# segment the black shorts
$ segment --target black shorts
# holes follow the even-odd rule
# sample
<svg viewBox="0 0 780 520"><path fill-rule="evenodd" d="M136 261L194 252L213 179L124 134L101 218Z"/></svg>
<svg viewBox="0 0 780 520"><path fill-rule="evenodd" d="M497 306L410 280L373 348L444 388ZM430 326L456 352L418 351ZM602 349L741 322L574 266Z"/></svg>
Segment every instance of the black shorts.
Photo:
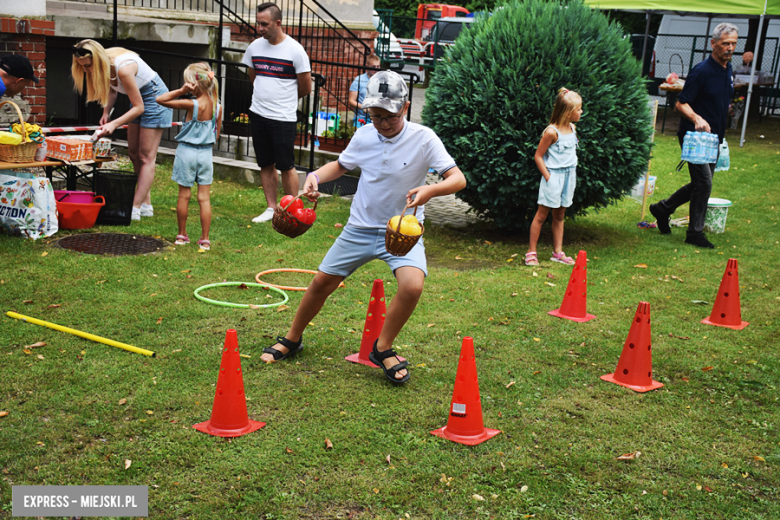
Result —
<svg viewBox="0 0 780 520"><path fill-rule="evenodd" d="M257 163L260 168L273 165L280 171L286 171L295 168L294 147L296 132L296 122L277 121L260 116L250 111L249 113L253 143Z"/></svg>

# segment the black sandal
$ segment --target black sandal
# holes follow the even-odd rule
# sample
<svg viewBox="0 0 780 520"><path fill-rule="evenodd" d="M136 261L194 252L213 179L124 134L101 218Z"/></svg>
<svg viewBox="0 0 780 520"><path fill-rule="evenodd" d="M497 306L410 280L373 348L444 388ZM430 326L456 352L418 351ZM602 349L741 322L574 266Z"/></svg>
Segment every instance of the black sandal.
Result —
<svg viewBox="0 0 780 520"><path fill-rule="evenodd" d="M389 381L395 385L406 383L410 378L410 374L408 370L406 375L402 379L397 379L395 376L398 372L408 366L408 361L402 361L390 368L385 367L383 363L384 360L391 357L397 357L397 355L392 348L388 350L381 352L377 350L377 346L378 340L375 340L372 351L369 354L369 358L372 362L383 370L384 374Z"/></svg>
<svg viewBox="0 0 780 520"><path fill-rule="evenodd" d="M303 350L302 339L302 335L298 342L293 342L281 336L276 337L278 343L289 349L287 353L283 353L272 346L263 349L263 353L271 354L274 358L274 362L283 360L298 353Z"/></svg>

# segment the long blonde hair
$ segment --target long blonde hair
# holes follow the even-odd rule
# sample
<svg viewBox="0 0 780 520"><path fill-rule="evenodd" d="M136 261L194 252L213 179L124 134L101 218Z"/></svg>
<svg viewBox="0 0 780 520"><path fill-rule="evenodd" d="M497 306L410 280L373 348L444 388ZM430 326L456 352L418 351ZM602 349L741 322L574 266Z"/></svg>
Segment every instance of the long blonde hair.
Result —
<svg viewBox="0 0 780 520"><path fill-rule="evenodd" d="M553 111L549 124L559 127L565 126L571 122L571 115L576 109L582 105L582 97L577 93L562 87L558 92Z"/></svg>
<svg viewBox="0 0 780 520"><path fill-rule="evenodd" d="M120 47L106 49L99 43L90 39L79 41L73 48L73 54L71 71L76 91L80 94L84 91L84 81L86 77L87 102L97 101L104 108L108 103L111 77L110 70L115 58L126 53L137 55L136 53ZM83 58L92 58L91 73L85 73L85 69L77 60Z"/></svg>
<svg viewBox="0 0 780 520"><path fill-rule="evenodd" d="M183 77L185 82L195 84L202 92L207 93L212 102L212 108L215 113L217 109L218 89L218 84L213 71L207 63L201 62L191 64L184 70Z"/></svg>

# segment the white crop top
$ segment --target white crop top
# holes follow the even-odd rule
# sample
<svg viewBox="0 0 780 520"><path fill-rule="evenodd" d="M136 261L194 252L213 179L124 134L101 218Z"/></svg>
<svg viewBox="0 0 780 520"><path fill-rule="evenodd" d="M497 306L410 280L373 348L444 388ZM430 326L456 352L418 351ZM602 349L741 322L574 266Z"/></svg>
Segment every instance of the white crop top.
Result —
<svg viewBox="0 0 780 520"><path fill-rule="evenodd" d="M150 67L137 55L129 53L125 53L115 58L114 63L115 69L118 73L119 69L130 63L136 63L138 67L138 70L135 77L137 87L140 89L156 77L157 73ZM117 79L117 86L111 85L111 88L121 93L126 95L127 93L124 87L119 79Z"/></svg>

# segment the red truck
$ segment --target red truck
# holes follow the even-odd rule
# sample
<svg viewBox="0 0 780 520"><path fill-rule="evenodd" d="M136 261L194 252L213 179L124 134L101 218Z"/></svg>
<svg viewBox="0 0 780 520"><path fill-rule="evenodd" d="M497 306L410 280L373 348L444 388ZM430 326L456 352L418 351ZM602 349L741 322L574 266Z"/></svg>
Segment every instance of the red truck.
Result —
<svg viewBox="0 0 780 520"><path fill-rule="evenodd" d="M431 30L440 18L461 17L465 17L470 13L466 8L458 6L443 4L418 4L417 19L415 30L415 39L419 41L425 41L429 35Z"/></svg>

